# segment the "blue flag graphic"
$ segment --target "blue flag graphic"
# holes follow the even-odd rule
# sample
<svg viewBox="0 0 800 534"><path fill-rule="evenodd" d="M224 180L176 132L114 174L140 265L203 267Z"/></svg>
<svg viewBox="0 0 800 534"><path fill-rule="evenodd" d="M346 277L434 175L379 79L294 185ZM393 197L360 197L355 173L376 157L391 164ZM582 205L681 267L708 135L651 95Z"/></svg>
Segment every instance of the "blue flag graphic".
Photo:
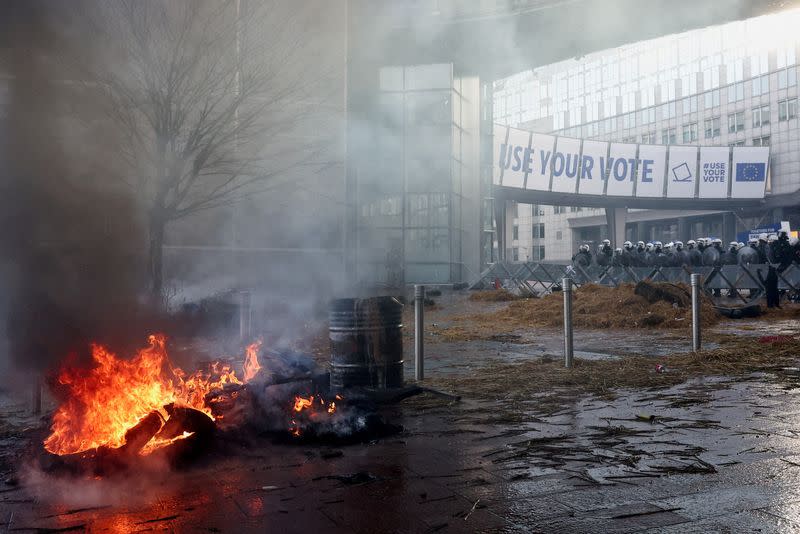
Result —
<svg viewBox="0 0 800 534"><path fill-rule="evenodd" d="M736 169L735 180L738 182L761 182L766 180L766 163L736 163Z"/></svg>

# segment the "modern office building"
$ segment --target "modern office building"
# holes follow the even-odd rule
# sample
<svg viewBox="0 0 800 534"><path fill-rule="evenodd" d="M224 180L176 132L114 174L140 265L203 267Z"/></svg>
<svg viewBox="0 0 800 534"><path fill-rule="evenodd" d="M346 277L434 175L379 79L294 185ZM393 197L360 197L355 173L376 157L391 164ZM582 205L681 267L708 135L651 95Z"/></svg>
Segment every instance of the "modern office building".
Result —
<svg viewBox="0 0 800 534"><path fill-rule="evenodd" d="M647 144L721 146L771 146L770 176L766 201L758 207L725 211L702 211L632 210L627 214L626 239L671 241L706 236L734 239L737 232L787 220L795 227L800 226L798 195L800 188L800 124L798 120L798 56L800 11L795 9L634 43L524 71L494 82L494 121L533 131L578 138ZM508 202L506 217L507 259L567 261L581 242L596 242L607 237L606 219L602 210L560 206L535 206Z"/></svg>

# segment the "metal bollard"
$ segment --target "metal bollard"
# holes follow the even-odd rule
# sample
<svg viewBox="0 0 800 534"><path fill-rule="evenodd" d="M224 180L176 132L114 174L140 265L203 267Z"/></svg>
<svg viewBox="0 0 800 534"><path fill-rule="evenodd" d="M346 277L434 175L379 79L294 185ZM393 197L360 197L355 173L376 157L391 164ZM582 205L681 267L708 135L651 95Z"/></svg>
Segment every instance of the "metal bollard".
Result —
<svg viewBox="0 0 800 534"><path fill-rule="evenodd" d="M424 378L424 309L425 289L425 285L414 285L415 316L415 377L416 381L422 381Z"/></svg>
<svg viewBox="0 0 800 534"><path fill-rule="evenodd" d="M573 368L573 335L572 312L572 279L568 277L562 278L562 290L564 297L564 341L565 363L566 368Z"/></svg>
<svg viewBox="0 0 800 534"><path fill-rule="evenodd" d="M692 315L692 350L695 352L699 351L701 347L700 309L701 274L691 274L691 293Z"/></svg>
<svg viewBox="0 0 800 534"><path fill-rule="evenodd" d="M249 291L240 291L240 312L239 316L240 328L240 339L243 343L249 341L251 334L251 295Z"/></svg>

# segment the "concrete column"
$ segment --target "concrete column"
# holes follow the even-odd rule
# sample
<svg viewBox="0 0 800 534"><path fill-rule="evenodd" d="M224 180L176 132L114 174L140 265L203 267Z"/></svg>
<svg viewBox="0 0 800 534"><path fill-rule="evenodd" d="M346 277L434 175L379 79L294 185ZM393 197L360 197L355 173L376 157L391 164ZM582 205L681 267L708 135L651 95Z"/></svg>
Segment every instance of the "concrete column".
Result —
<svg viewBox="0 0 800 534"><path fill-rule="evenodd" d="M626 207L620 208L605 208L606 217L608 229L608 238L611 242L613 248L621 248L625 240L626 217L627 211Z"/></svg>

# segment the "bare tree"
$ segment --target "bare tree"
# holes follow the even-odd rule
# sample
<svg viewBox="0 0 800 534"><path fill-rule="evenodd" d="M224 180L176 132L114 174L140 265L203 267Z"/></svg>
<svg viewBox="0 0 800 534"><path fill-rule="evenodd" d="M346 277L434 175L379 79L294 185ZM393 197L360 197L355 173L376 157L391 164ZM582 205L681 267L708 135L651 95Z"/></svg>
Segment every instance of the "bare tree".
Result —
<svg viewBox="0 0 800 534"><path fill-rule="evenodd" d="M93 3L91 16L94 21L92 43L102 43L101 59L87 66L87 78L114 130L112 155L124 164L123 179L146 208L148 233L148 270L153 294L160 294L164 285L162 248L167 226L172 222L198 212L226 205L250 194L276 186L293 167L315 164L315 149L285 140L284 135L309 112L306 96L314 77L304 53L304 43L309 37L301 34L303 17L312 16L301 2L278 0L111 0Z"/></svg>

